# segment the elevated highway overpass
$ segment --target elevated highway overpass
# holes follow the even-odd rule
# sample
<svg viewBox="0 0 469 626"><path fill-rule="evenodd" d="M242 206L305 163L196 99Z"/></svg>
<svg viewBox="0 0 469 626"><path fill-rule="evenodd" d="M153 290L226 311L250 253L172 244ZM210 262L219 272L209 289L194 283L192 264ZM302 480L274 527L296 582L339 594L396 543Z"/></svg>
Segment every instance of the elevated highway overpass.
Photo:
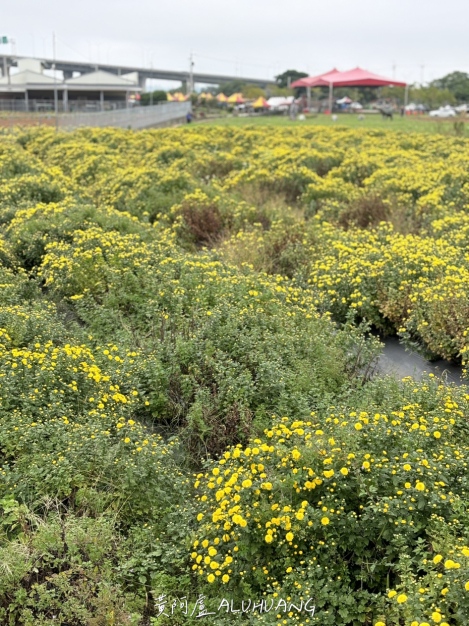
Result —
<svg viewBox="0 0 469 626"><path fill-rule="evenodd" d="M56 69L63 72L65 80L71 78L74 72L82 74L88 73L98 70L103 70L118 75L138 72L140 87L145 88L146 79L165 80L186 83L190 82L190 71L182 71L155 69L145 67L96 63L56 60L34 56L36 60L40 61L44 69L53 69L54 63ZM235 80L239 80L246 84L257 85L263 88L274 83L274 79L261 79L219 74L210 74L198 72L193 72L192 77L193 83L216 85ZM3 75L7 75L12 67L16 67L19 59L32 57L27 57L7 55L0 55L0 65Z"/></svg>

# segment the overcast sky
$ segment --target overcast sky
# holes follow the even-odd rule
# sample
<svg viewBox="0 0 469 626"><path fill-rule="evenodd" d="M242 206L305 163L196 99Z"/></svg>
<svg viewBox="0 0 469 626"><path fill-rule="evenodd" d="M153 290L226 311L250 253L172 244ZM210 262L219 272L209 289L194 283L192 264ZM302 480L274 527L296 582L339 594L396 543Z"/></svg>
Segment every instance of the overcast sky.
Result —
<svg viewBox="0 0 469 626"><path fill-rule="evenodd" d="M465 0L276 0L106 0L83 0L72 2L64 0L1 0L0 34L16 38L16 47L18 55L52 56L52 31L57 35L57 58L67 60L85 60L180 70L188 69L190 50L194 52L195 70L249 77L269 78L286 69L294 68L315 75L336 67L342 71L358 66L405 81L428 81L454 70L469 71L469 2ZM8 46L2 45L0 51L10 51Z"/></svg>

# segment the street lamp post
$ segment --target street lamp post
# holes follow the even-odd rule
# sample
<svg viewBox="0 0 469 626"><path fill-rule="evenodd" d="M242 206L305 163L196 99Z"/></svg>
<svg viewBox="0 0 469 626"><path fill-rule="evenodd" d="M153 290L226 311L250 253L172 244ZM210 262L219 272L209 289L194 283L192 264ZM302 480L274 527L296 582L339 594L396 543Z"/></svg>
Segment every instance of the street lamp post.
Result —
<svg viewBox="0 0 469 626"><path fill-rule="evenodd" d="M190 57L190 66L189 85L189 93L192 94L194 90L193 72L194 64L193 57L193 53L191 50Z"/></svg>
<svg viewBox="0 0 469 626"><path fill-rule="evenodd" d="M54 100L55 122L55 126L57 132L58 130L58 94L56 78L56 47L55 32L53 32L53 60L54 82Z"/></svg>

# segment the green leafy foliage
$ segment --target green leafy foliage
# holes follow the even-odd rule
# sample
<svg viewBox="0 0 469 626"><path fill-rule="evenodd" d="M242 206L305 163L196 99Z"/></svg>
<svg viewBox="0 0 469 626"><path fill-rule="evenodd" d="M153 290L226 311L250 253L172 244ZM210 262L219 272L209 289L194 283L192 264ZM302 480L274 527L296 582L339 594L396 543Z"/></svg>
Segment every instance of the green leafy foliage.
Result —
<svg viewBox="0 0 469 626"><path fill-rule="evenodd" d="M428 148L421 140L345 131L240 131L196 128L136 133L106 129L57 134L47 129L11 132L0 140L0 568L0 619L11 625L115 626L198 623L179 614L158 619L155 601L161 595L195 598L204 593L215 607L225 598L313 599L317 608L309 623L332 625L437 623L461 626L468 620L467 453L467 390L448 388L430 377L420 383L372 377L380 344L368 336L371 322L387 329L407 321L401 332L454 355L453 334L464 349L464 299L454 300L458 330L442 341L440 304L419 298L414 309L400 286L427 289L444 276L465 280L465 216L443 210L445 201L461 208L466 198L465 145L461 140L439 140ZM390 198L409 202L408 225L421 218L419 234L407 239L379 222L396 216ZM247 624L297 623L297 615L280 610L244 615ZM434 177L441 169L430 154L456 152L436 192ZM223 611L213 621L220 626L232 623L236 617ZM436 260L426 282L423 278L429 254ZM403 173L416 159L420 164L403 183ZM429 334L425 335L421 313L428 315Z"/></svg>

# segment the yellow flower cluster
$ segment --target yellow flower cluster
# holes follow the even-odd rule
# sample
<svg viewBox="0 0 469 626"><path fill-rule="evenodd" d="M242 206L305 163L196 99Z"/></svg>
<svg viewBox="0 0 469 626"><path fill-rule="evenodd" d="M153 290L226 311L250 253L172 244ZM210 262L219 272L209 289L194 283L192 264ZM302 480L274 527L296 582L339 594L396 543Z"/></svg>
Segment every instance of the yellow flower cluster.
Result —
<svg viewBox="0 0 469 626"><path fill-rule="evenodd" d="M430 376L424 382L404 381L408 403L388 413L334 409L321 425L314 414L307 422L274 418L273 426L246 448L239 445L228 450L209 472L197 475L195 486L200 504L199 529L193 547L194 570L213 583L226 572L234 580L262 580L265 587L277 593L309 588L308 580L317 569L326 574L331 547L344 558L353 553L355 543L369 536L372 543L399 535L412 542L429 522L434 525L434 546L441 542L449 524L457 534L463 530L466 517L462 510L468 494L465 480L469 459L469 446L460 442L469 405L469 397L465 392L438 386ZM413 603L416 595L420 612L429 609L437 595L439 610L446 614L461 593L466 593L464 585L469 575L469 548L459 535L451 547L446 544L442 575L432 583L432 593L423 596L413 587L430 584L421 580L402 584L402 590L389 591L389 600L403 607ZM430 410L426 400L430 387L439 399ZM249 569L251 552L258 554L255 572ZM443 556L433 558L432 567L436 569Z"/></svg>
<svg viewBox="0 0 469 626"><path fill-rule="evenodd" d="M309 282L319 301L337 316L344 316L349 309L353 309L382 327L385 319L394 323L402 337L420 338L423 344L435 353L448 358L461 354L465 356L468 347L467 330L469 324L465 304L469 291L469 269L465 256L465 247L450 237L437 236L446 223L445 219L434 223L434 236L403 235L395 232L389 224L384 224L375 230L352 230L344 232L326 223L317 227L328 253L318 256L314 248L310 248L314 260ZM455 229L461 226L461 222L469 222L466 218L448 220Z"/></svg>

